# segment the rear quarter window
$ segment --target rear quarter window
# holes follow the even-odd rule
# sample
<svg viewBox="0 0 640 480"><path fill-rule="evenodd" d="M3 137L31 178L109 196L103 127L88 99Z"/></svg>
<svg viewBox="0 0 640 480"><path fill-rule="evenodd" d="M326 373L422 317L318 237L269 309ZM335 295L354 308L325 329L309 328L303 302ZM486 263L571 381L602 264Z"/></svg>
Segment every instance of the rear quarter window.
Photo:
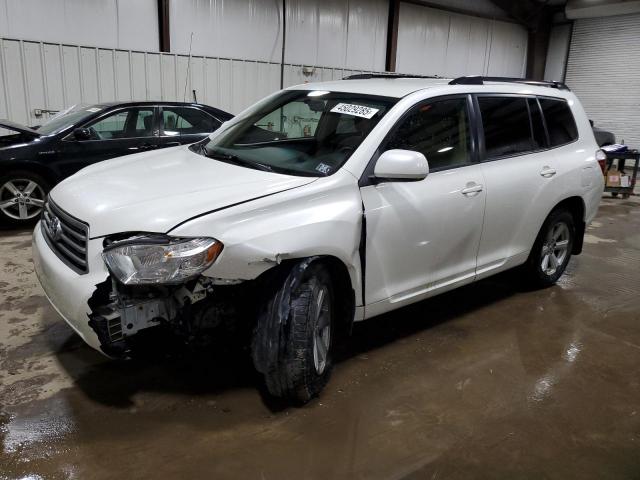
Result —
<svg viewBox="0 0 640 480"><path fill-rule="evenodd" d="M578 139L578 135L576 123L571 110L568 104L565 100L560 99L538 98L544 115L551 146L554 147L570 143Z"/></svg>

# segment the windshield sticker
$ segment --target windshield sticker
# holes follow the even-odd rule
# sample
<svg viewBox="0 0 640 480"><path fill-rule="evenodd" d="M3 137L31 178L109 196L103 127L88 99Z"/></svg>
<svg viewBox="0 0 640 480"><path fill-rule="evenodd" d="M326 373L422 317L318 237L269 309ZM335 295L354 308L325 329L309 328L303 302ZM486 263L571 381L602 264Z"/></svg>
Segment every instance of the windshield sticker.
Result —
<svg viewBox="0 0 640 480"><path fill-rule="evenodd" d="M340 103L331 109L331 113L332 112L351 115L368 119L372 118L379 110L374 108L359 105L343 103Z"/></svg>
<svg viewBox="0 0 640 480"><path fill-rule="evenodd" d="M332 170L331 166L327 165L323 163L319 163L316 167L315 170L325 175L328 175L331 171Z"/></svg>
<svg viewBox="0 0 640 480"><path fill-rule="evenodd" d="M94 108L89 108L85 110L88 112L95 113L100 111L102 109L100 108L92 107Z"/></svg>

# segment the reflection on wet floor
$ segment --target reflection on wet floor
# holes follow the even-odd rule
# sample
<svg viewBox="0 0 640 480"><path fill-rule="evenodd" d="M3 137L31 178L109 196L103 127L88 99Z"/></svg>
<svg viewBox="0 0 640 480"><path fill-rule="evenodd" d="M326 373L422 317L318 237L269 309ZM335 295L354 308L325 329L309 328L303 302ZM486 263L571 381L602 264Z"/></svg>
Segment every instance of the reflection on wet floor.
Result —
<svg viewBox="0 0 640 480"><path fill-rule="evenodd" d="M513 271L355 326L354 335L339 348L337 368L323 396L302 409L291 408L270 399L262 391L245 352L221 345L217 351L176 347L159 340L132 362L111 362L85 346L56 315L37 286L30 260L30 232L0 233L0 479L209 478L518 478L637 478L640 474L640 229L639 200L606 200L589 232L584 254L572 260L566 275L556 287L534 292L522 287Z"/></svg>

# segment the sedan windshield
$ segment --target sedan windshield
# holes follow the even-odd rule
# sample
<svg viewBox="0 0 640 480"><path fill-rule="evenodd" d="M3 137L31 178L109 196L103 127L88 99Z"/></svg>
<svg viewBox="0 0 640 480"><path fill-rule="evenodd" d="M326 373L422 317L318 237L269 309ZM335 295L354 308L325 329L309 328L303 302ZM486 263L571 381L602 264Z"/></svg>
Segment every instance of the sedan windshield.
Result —
<svg viewBox="0 0 640 480"><path fill-rule="evenodd" d="M59 112L38 128L38 132L44 135L48 135L55 134L65 129L70 126L77 124L102 109L102 107L98 105L94 106L84 105L75 105L60 112Z"/></svg>
<svg viewBox="0 0 640 480"><path fill-rule="evenodd" d="M338 170L363 141L371 130L398 100L394 98L358 94L321 91L300 91L290 90L270 97L233 120L232 124L222 132L191 147L194 152L222 161L257 169L302 176L328 176Z"/></svg>

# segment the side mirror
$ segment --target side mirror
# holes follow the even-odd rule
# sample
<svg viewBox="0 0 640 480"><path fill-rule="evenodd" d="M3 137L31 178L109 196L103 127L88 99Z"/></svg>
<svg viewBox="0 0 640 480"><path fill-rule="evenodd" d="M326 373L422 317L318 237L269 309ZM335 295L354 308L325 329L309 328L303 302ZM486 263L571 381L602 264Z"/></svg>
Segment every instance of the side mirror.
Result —
<svg viewBox="0 0 640 480"><path fill-rule="evenodd" d="M76 140L87 140L91 139L91 133L89 129L87 128L77 128L73 131L73 135Z"/></svg>
<svg viewBox="0 0 640 480"><path fill-rule="evenodd" d="M424 155L419 152L409 150L393 149L382 153L378 159L374 171L374 177L381 180L413 180L415 181L424 179L428 175L429 171L428 163Z"/></svg>

